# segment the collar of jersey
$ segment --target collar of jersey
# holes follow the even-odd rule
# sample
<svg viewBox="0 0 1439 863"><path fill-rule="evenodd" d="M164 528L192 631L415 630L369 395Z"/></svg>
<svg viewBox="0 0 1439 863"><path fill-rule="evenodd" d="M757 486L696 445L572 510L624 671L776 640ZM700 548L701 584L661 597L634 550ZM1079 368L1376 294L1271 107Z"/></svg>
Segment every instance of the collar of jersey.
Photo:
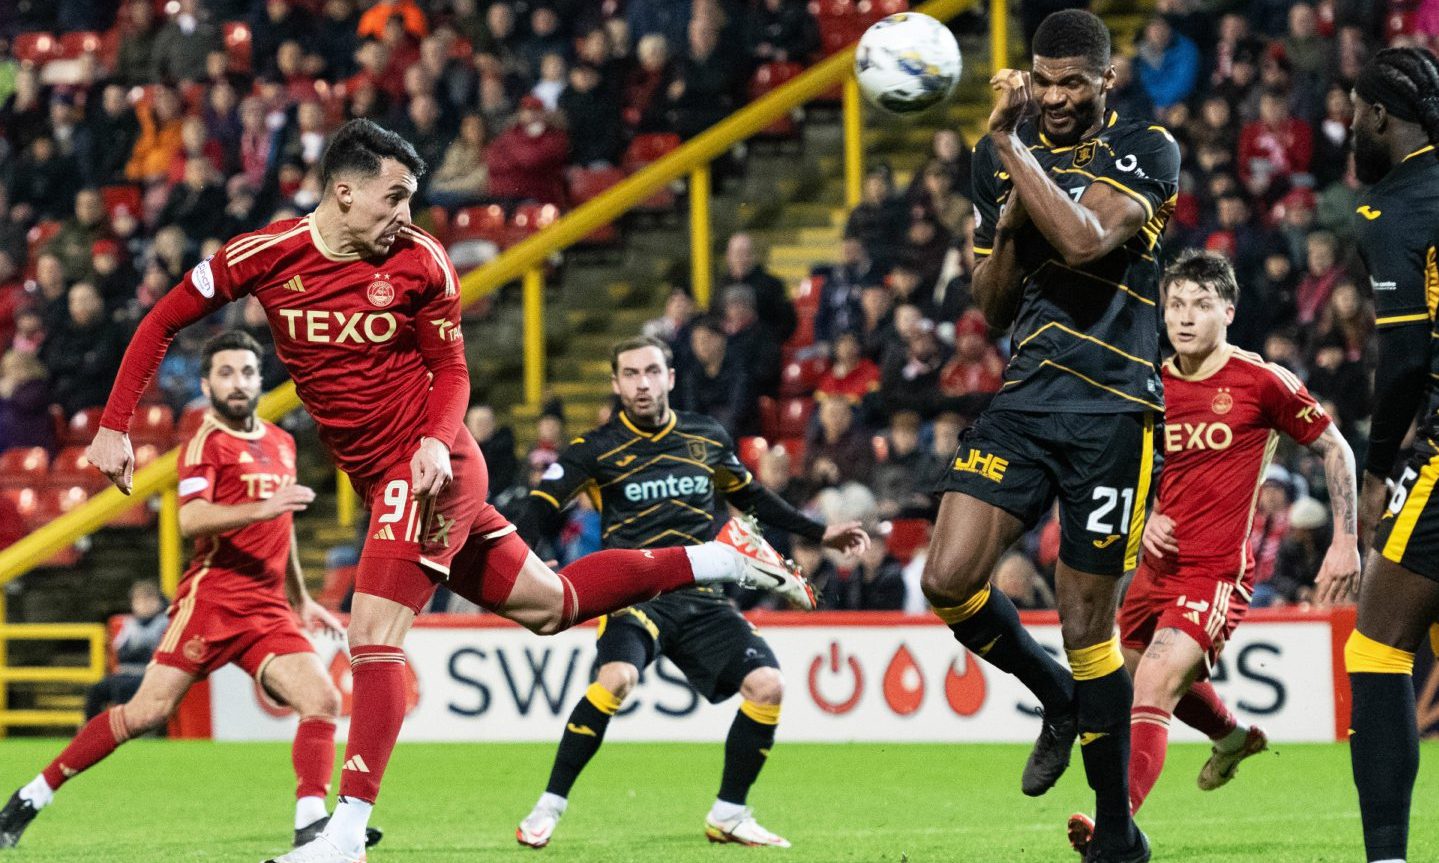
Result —
<svg viewBox="0 0 1439 863"><path fill-rule="evenodd" d="M357 253L343 254L333 251L324 240L317 227L315 219L307 217L310 237L317 250L328 260L339 262L360 260L361 256Z"/></svg>
<svg viewBox="0 0 1439 863"><path fill-rule="evenodd" d="M1116 124L1119 118L1116 111L1110 111L1108 119L1094 135L1085 138L1073 145L1057 147L1051 142L1043 132L1038 118L1034 118L1034 128L1041 146L1053 153L1060 153L1069 151L1102 133Z"/></svg>
<svg viewBox="0 0 1439 863"><path fill-rule="evenodd" d="M218 431L243 440L259 440L265 435L264 422L256 417L255 430L248 432L237 430L232 428L217 418L212 411L207 411L203 422Z"/></svg>
<svg viewBox="0 0 1439 863"><path fill-rule="evenodd" d="M1219 363L1212 369L1206 373L1192 375L1187 375L1182 372L1177 362L1177 355L1169 358L1166 363L1175 377L1186 382L1199 382L1209 379L1225 368L1233 357L1235 352L1234 345L1226 345L1223 349L1225 353L1224 361Z"/></svg>
<svg viewBox="0 0 1439 863"><path fill-rule="evenodd" d="M670 410L670 418L660 429L654 432L646 432L632 423L625 411L621 410L619 414L621 422L633 433L644 438L657 441L665 436L675 427L677 420L677 415L674 410Z"/></svg>

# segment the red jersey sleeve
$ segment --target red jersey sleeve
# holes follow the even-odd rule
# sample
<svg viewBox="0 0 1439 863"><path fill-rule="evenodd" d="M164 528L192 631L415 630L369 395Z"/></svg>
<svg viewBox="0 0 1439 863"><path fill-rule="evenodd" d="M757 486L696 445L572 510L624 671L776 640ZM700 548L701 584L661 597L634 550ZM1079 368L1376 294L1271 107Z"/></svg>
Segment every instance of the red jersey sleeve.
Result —
<svg viewBox="0 0 1439 863"><path fill-rule="evenodd" d="M163 359L174 336L185 327L202 319L218 308L242 295L238 281L225 261L227 249L241 238L237 238L215 255L192 268L142 319L126 351L101 419L102 427L126 433L140 398Z"/></svg>
<svg viewBox="0 0 1439 863"><path fill-rule="evenodd" d="M1265 366L1263 374L1263 407L1270 422L1274 427L1302 445L1307 446L1317 440L1330 425L1331 420L1300 380L1286 369L1271 363Z"/></svg>
<svg viewBox="0 0 1439 863"><path fill-rule="evenodd" d="M434 239L412 228L411 238L425 251L432 266L431 287L428 298L417 314L417 337L419 350L433 377L427 399L424 435L451 446L461 426L469 395L469 380L460 325L461 308L458 276L446 253Z"/></svg>
<svg viewBox="0 0 1439 863"><path fill-rule="evenodd" d="M202 443L198 452L192 458L189 451L195 442L193 438L183 445L178 467L178 492L181 505L196 500L214 502L216 492L217 472L217 465L210 452L209 441Z"/></svg>

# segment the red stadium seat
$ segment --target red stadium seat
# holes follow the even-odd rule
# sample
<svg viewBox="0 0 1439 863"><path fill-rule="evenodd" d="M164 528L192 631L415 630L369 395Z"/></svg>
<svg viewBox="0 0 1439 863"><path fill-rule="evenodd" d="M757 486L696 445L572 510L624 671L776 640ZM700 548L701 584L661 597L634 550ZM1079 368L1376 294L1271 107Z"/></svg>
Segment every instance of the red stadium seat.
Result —
<svg viewBox="0 0 1439 863"><path fill-rule="evenodd" d="M131 436L137 445L147 443L167 446L173 436L175 430L173 410L167 405L159 404L153 404L139 408L131 425Z"/></svg>
<svg viewBox="0 0 1439 863"><path fill-rule="evenodd" d="M59 451L51 464L48 482L53 485L82 486L94 492L104 488L108 483L108 479L87 461L86 448L82 446L68 446Z"/></svg>
<svg viewBox="0 0 1439 863"><path fill-rule="evenodd" d="M509 222L511 241L517 241L540 231L557 221L561 214L560 208L553 204L526 203L518 206Z"/></svg>
<svg viewBox="0 0 1439 863"><path fill-rule="evenodd" d="M139 470L149 465L158 459L161 451L161 446L153 443L139 444L134 448L135 462L135 469Z"/></svg>
<svg viewBox="0 0 1439 863"><path fill-rule="evenodd" d="M49 32L29 32L17 34L11 45L11 52L15 59L23 64L41 66L60 55L60 42Z"/></svg>
<svg viewBox="0 0 1439 863"><path fill-rule="evenodd" d="M99 428L99 422L104 410L100 408L87 408L76 413L67 423L61 444L67 446L75 445L86 446L91 442Z"/></svg>
<svg viewBox="0 0 1439 863"><path fill-rule="evenodd" d="M36 488L6 488L0 489L0 493L9 501L29 529L36 526L39 494Z"/></svg>
<svg viewBox="0 0 1439 863"><path fill-rule="evenodd" d="M903 563L909 563L916 553L927 546L930 536L930 523L924 519L895 519L889 523L889 531L887 541L889 552Z"/></svg>
<svg viewBox="0 0 1439 863"><path fill-rule="evenodd" d="M909 6L906 0L859 0L855 7L858 18L867 27L875 22L892 14L907 11Z"/></svg>
<svg viewBox="0 0 1439 863"><path fill-rule="evenodd" d="M749 83L748 94L751 101L757 100L802 73L804 69L802 64L795 62L773 62L760 65L755 71ZM759 134L767 137L783 139L792 139L798 136L799 129L795 116L791 114L780 118Z"/></svg>
<svg viewBox="0 0 1439 863"><path fill-rule="evenodd" d="M502 246L508 238L508 229L504 209L498 205L489 205L464 208L456 212L451 222L450 241L455 242L466 240L488 240Z"/></svg>
<svg viewBox="0 0 1439 863"><path fill-rule="evenodd" d="M183 412L176 433L176 437L173 443L179 445L191 438L199 429L207 412L207 407L188 407Z"/></svg>
<svg viewBox="0 0 1439 863"><path fill-rule="evenodd" d="M139 186L124 184L101 187L101 193L103 202L108 214L112 217L121 207L126 208L130 214L138 218L142 212L142 192Z"/></svg>
<svg viewBox="0 0 1439 863"><path fill-rule="evenodd" d="M27 234L28 255L32 266L36 257L47 243L57 234L62 226L59 221L40 221L31 228Z"/></svg>
<svg viewBox="0 0 1439 863"><path fill-rule="evenodd" d="M252 35L250 29L246 23L238 21L230 21L223 24L223 39L226 53L229 58L231 70L242 73L249 73L252 68Z"/></svg>
<svg viewBox="0 0 1439 863"><path fill-rule="evenodd" d="M764 437L756 436L742 436L737 441L738 455L742 463L753 472L758 472L761 457L769 450L769 443Z"/></svg>
<svg viewBox="0 0 1439 863"><path fill-rule="evenodd" d="M48 520L71 511L86 502L90 496L90 492L82 486L57 485L44 486L38 493L37 509L42 516Z"/></svg>
<svg viewBox="0 0 1439 863"><path fill-rule="evenodd" d="M789 347L806 347L813 344L815 340L815 326L816 310L812 308L800 307L796 309L797 319L796 330L785 344Z"/></svg>
<svg viewBox="0 0 1439 863"><path fill-rule="evenodd" d="M612 167L602 167L600 168L575 168L569 171L567 178L568 182L568 193L572 202L576 205L584 203L598 196L625 179L624 170Z"/></svg>
<svg viewBox="0 0 1439 863"><path fill-rule="evenodd" d="M35 487L43 484L47 476L50 459L47 451L41 447L19 447L9 449L0 454L0 484L11 487Z"/></svg>
<svg viewBox="0 0 1439 863"><path fill-rule="evenodd" d="M670 133L648 133L636 136L631 142L624 155L622 166L627 173L632 173L658 160L679 147L682 142L678 135Z"/></svg>
<svg viewBox="0 0 1439 863"><path fill-rule="evenodd" d="M778 399L775 414L776 420L775 437L786 438L803 437L806 433L816 406L813 399L804 397Z"/></svg>
<svg viewBox="0 0 1439 863"><path fill-rule="evenodd" d="M104 40L100 33L93 31L75 31L61 34L58 53L61 58L68 59L75 59L85 54L100 54L104 45Z"/></svg>
<svg viewBox="0 0 1439 863"><path fill-rule="evenodd" d="M427 210L430 222L428 229L442 244L447 246L449 242L450 217L449 212L444 206L432 205Z"/></svg>
<svg viewBox="0 0 1439 863"><path fill-rule="evenodd" d="M787 362L782 371L780 389L780 396L807 396L813 393L826 368L826 362L820 359L808 359Z"/></svg>
<svg viewBox="0 0 1439 863"><path fill-rule="evenodd" d="M803 474L805 465L806 447L805 439L801 437L792 437L777 442L773 448L778 451L782 451L790 458L790 470L791 476L799 476Z"/></svg>
<svg viewBox="0 0 1439 863"><path fill-rule="evenodd" d="M809 309L817 311L820 305L823 287L826 281L825 276L818 274L813 274L800 281L793 300L796 309Z"/></svg>

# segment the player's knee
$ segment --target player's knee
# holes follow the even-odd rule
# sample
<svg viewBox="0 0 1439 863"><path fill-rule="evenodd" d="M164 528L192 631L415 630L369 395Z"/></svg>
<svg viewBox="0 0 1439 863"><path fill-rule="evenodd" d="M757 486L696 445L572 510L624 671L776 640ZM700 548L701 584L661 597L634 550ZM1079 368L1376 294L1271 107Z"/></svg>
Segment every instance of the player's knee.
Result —
<svg viewBox="0 0 1439 863"><path fill-rule="evenodd" d="M297 706L297 710L302 716L316 718L338 718L341 708L341 695L337 687L327 679L321 685L314 687L313 691L307 694L305 706Z"/></svg>
<svg viewBox="0 0 1439 863"><path fill-rule="evenodd" d="M1139 706L1159 707L1170 710L1182 694L1186 684L1185 675L1182 670L1151 666L1147 663L1141 663L1134 677L1134 705Z"/></svg>
<svg viewBox="0 0 1439 863"><path fill-rule="evenodd" d="M963 604L987 583L989 572L980 572L972 557L960 554L950 548L937 545L927 556L921 579L921 589L928 602L939 609Z"/></svg>
<svg viewBox="0 0 1439 863"><path fill-rule="evenodd" d="M601 666L597 674L596 681L619 700L623 702L638 684L639 671L635 666L626 662L611 662Z"/></svg>
<svg viewBox="0 0 1439 863"><path fill-rule="evenodd" d="M516 618L519 622L533 633L542 636L555 635L568 629L569 625L565 620L561 609L556 608L552 611L540 613L522 618Z"/></svg>
<svg viewBox="0 0 1439 863"><path fill-rule="evenodd" d="M782 674L775 668L760 668L749 673L742 684L742 695L752 703L767 705L779 705L783 699L784 685Z"/></svg>
<svg viewBox="0 0 1439 863"><path fill-rule="evenodd" d="M157 729L167 721L171 712L171 705L157 699L136 699L121 707L127 733L132 737L138 736Z"/></svg>

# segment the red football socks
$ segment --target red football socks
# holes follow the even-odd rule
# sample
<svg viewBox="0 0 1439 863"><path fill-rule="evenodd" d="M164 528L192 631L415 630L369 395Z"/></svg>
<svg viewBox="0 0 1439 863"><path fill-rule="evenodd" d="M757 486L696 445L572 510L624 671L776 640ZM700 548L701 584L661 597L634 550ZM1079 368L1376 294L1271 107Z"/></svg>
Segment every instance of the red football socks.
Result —
<svg viewBox="0 0 1439 863"><path fill-rule="evenodd" d="M591 618L652 599L660 594L694 584L693 570L684 547L673 547L653 550L606 550L588 555L570 564L558 573L565 589L563 619L567 627Z"/></svg>
<svg viewBox="0 0 1439 863"><path fill-rule="evenodd" d="M1162 770L1166 753L1171 714L1156 707L1137 706L1131 709L1131 733L1129 775L1129 789L1131 813L1137 812L1156 782Z"/></svg>
<svg viewBox="0 0 1439 863"><path fill-rule="evenodd" d="M297 798L312 797L324 798L328 796L335 757L334 739L336 727L334 721L327 717L311 717L300 720L292 745L292 763L297 780Z"/></svg>
<svg viewBox="0 0 1439 863"><path fill-rule="evenodd" d="M406 658L399 647L373 645L353 647L351 651L353 710L341 778L340 796L372 803L376 800L385 768L391 755L404 719L406 695Z"/></svg>
<svg viewBox="0 0 1439 863"><path fill-rule="evenodd" d="M1207 680L1194 682L1176 706L1174 712L1176 718L1204 734L1211 740L1220 740L1235 730L1238 722L1219 697L1212 684Z"/></svg>
<svg viewBox="0 0 1439 863"><path fill-rule="evenodd" d="M46 782L52 790L58 789L65 781L89 768L109 755L130 737L124 718L122 706L115 706L89 720L61 753L42 773Z"/></svg>

